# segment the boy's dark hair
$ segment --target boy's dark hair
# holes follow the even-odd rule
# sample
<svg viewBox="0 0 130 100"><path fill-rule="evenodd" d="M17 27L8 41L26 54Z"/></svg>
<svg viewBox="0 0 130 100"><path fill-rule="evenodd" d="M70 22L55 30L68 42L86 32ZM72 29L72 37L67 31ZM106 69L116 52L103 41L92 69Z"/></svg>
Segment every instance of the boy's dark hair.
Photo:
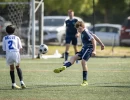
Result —
<svg viewBox="0 0 130 100"><path fill-rule="evenodd" d="M75 25L76 28L79 28L80 26L84 28L85 28L85 25L83 21L77 21Z"/></svg>
<svg viewBox="0 0 130 100"><path fill-rule="evenodd" d="M13 25L8 25L6 28L6 32L9 34L13 34L15 30L15 26Z"/></svg>

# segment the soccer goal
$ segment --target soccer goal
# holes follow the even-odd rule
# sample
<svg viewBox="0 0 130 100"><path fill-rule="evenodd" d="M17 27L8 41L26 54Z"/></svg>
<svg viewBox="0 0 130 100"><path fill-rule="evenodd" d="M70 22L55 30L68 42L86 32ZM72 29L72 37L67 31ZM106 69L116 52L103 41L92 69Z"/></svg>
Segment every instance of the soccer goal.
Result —
<svg viewBox="0 0 130 100"><path fill-rule="evenodd" d="M2 26L1 30L2 36L1 36L2 38L5 34L5 27L10 24L12 24L16 26L16 29L15 34L19 36L20 37L22 41L23 49L22 55L27 55L33 57L31 58L35 58L35 54L37 54L37 45L43 44L43 24L44 8L44 4L43 0L12 0L12 2L2 2L0 1L0 25ZM3 25L1 25L2 22ZM1 19L3 18L4 20Z"/></svg>

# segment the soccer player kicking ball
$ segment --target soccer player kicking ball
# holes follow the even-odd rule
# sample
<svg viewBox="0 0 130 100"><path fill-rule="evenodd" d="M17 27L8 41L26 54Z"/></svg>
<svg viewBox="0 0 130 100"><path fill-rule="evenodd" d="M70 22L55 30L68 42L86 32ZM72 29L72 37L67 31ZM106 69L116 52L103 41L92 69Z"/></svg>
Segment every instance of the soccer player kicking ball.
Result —
<svg viewBox="0 0 130 100"><path fill-rule="evenodd" d="M88 29L85 29L85 26L83 22L81 21L77 21L79 22L76 22L75 26L77 30L81 35L82 44L83 44L81 51L75 55L70 58L69 62L66 63L62 66L64 67L59 68L54 70L55 73L59 73L61 72L72 65L77 59L82 61L81 62L81 63L83 71L83 84L82 82L81 86L86 86L88 85L87 78L88 69L86 61L87 62L91 56L95 56L96 54L96 40L101 46L101 50L105 49L104 48L104 45L98 37L90 32L89 31Z"/></svg>
<svg viewBox="0 0 130 100"><path fill-rule="evenodd" d="M5 50L6 54L6 61L7 63L10 67L10 75L12 82L12 89L17 89L26 88L26 86L23 81L22 71L19 66L20 60L20 49L22 49L21 41L19 37L15 35L13 35L14 31L15 31L15 27L13 25L9 25L6 27L6 31L8 35L4 36L3 38L2 47L4 52ZM21 86L22 87L17 86L15 82L15 77L14 68L14 64L16 65L17 73L20 80Z"/></svg>

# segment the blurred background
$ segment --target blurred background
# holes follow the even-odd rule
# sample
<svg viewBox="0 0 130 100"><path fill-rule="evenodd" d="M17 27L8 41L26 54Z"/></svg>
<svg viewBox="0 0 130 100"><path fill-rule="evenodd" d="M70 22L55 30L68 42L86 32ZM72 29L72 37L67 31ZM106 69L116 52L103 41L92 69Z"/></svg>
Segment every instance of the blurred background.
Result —
<svg viewBox="0 0 130 100"><path fill-rule="evenodd" d="M130 16L129 18L130 10L130 0L43 0L44 7L43 18L43 32L40 32L41 20L41 11L40 7L36 12L35 17L35 41L36 47L40 45L40 38L42 34L43 36L43 43L47 44L49 47L49 45L60 46L64 46L65 40L64 41L65 35L65 26L64 22L67 18L67 13L68 9L72 9L75 13L75 18L76 16L79 20L83 20L85 23L86 27L99 37L103 42L106 46L112 47L120 47L124 46L129 48L130 44ZM0 40L2 43L2 37L6 35L5 28L7 25L11 24L15 24L17 28L16 32L15 34L19 36L21 39L24 47L23 54L31 54L31 49L30 45L32 44L32 38L31 40L32 32L32 8L31 4L32 0L0 0ZM36 2L35 6L37 7L39 2L42 0L35 0ZM81 41L79 37L78 42L78 44L81 45ZM0 54L3 54L2 49L0 49ZM0 48L1 48L1 42L0 44Z"/></svg>

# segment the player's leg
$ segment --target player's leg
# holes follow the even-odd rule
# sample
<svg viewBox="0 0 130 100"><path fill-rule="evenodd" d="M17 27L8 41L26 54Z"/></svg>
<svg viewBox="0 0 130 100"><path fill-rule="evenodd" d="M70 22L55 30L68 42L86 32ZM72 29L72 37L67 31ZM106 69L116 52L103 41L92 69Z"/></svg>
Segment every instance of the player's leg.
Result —
<svg viewBox="0 0 130 100"><path fill-rule="evenodd" d="M88 74L88 68L85 60L83 58L81 62L83 71L82 73L83 77L83 84L82 82L81 86L85 86L88 85L87 79L88 77L87 78Z"/></svg>
<svg viewBox="0 0 130 100"><path fill-rule="evenodd" d="M12 89L20 89L20 87L16 85L15 80L14 65L15 64L11 64L10 67L10 75L12 83Z"/></svg>
<svg viewBox="0 0 130 100"><path fill-rule="evenodd" d="M26 88L26 86L24 82L23 81L23 77L21 67L20 69L19 64L17 64L16 67L17 72L20 82L22 88Z"/></svg>
<svg viewBox="0 0 130 100"><path fill-rule="evenodd" d="M70 44L66 44L65 47L65 54L64 52L65 61L67 61L69 56L69 52Z"/></svg>
<svg viewBox="0 0 130 100"><path fill-rule="evenodd" d="M79 53L78 52L77 42L77 38L75 36L72 41L72 43L74 50L75 54ZM78 63L78 60L76 60L76 63Z"/></svg>
<svg viewBox="0 0 130 100"><path fill-rule="evenodd" d="M78 52L77 45L73 45L74 50L75 54Z"/></svg>
<svg viewBox="0 0 130 100"><path fill-rule="evenodd" d="M68 62L64 64L64 66L69 67L73 64L74 64L74 63L78 58L79 60L79 57L77 53L76 55L72 56ZM71 65L67 64L70 63L71 63Z"/></svg>
<svg viewBox="0 0 130 100"><path fill-rule="evenodd" d="M73 45L74 51L76 55L78 52L77 45ZM78 63L78 60L76 60L76 63Z"/></svg>
<svg viewBox="0 0 130 100"><path fill-rule="evenodd" d="M16 84L15 81L15 76L14 69L14 65L12 65L14 64L10 65L10 75L12 83L12 87L13 86Z"/></svg>
<svg viewBox="0 0 130 100"><path fill-rule="evenodd" d="M77 55L72 56L69 61L64 64L63 67L58 68L53 71L56 73L60 73L61 72L72 65L73 63L74 65L74 62L78 59L79 59L78 53Z"/></svg>
<svg viewBox="0 0 130 100"><path fill-rule="evenodd" d="M82 61L81 61L83 72L82 71L83 75L82 73L83 77L83 84L82 82L81 86L87 86L88 84L87 79L88 79L87 75L88 77L88 69L86 61L88 61L91 56L93 49L91 48L84 48L82 54Z"/></svg>
<svg viewBox="0 0 130 100"><path fill-rule="evenodd" d="M26 88L26 86L23 81L23 78L22 71L19 65L20 61L20 55L18 51L16 54L15 52L15 60L17 73L19 78L20 82L22 88Z"/></svg>
<svg viewBox="0 0 130 100"><path fill-rule="evenodd" d="M12 89L20 89L20 87L16 85L15 81L15 77L14 66L14 52L10 52L6 53L6 62L8 66L9 64L10 68L10 75L12 83Z"/></svg>
<svg viewBox="0 0 130 100"><path fill-rule="evenodd" d="M71 40L72 40L71 37L67 36L65 40L66 40L65 49L64 57L64 61L65 63L68 59L69 55L69 51Z"/></svg>
<svg viewBox="0 0 130 100"><path fill-rule="evenodd" d="M81 60L82 55L82 51L85 49L81 49L81 51L75 55L71 57L69 61L64 64L63 67L58 68L53 71L56 73L60 73L61 72L72 65L73 63L74 65L74 63L77 59Z"/></svg>
<svg viewBox="0 0 130 100"><path fill-rule="evenodd" d="M39 52L36 58L39 59L40 59L40 54Z"/></svg>

